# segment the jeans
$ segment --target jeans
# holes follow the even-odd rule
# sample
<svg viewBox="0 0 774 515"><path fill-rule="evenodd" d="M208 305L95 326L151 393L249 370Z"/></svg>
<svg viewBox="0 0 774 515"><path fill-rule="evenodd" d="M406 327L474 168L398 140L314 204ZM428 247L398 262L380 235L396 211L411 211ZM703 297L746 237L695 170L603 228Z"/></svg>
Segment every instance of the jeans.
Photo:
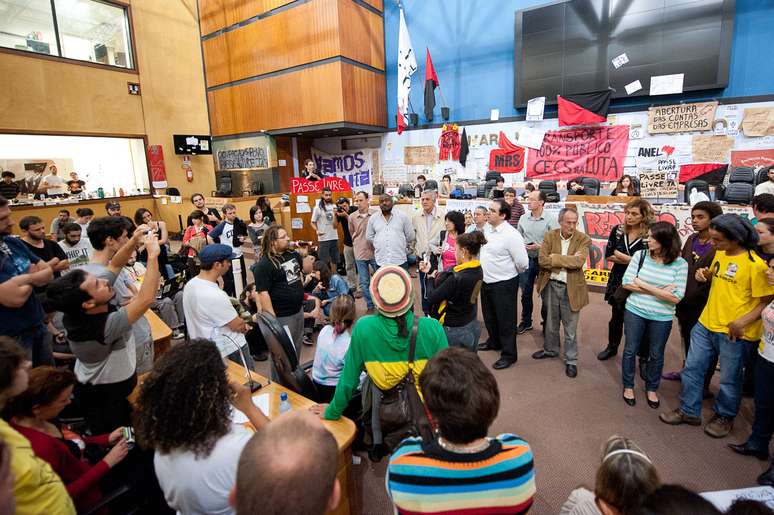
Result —
<svg viewBox="0 0 774 515"><path fill-rule="evenodd" d="M566 283L550 280L546 286L545 301L547 305L547 319L545 328L544 347L544 353L552 355L558 355L560 348L560 338L559 331L561 323L564 329L564 360L567 365L577 365L578 354L577 337L577 326L579 319L580 311L572 311L569 300Z"/></svg>
<svg viewBox="0 0 774 515"><path fill-rule="evenodd" d="M151 307L152 307L153 311L157 312L160 318L172 329L177 329L183 325L179 320L175 303L170 297L162 297L154 302Z"/></svg>
<svg viewBox="0 0 774 515"><path fill-rule="evenodd" d="M538 256L534 257L529 257L529 266L527 270L519 275L519 285L522 290L521 298L522 308L522 317L521 326L532 326L534 284L539 271ZM545 325L547 310L547 305L542 302L541 309L541 317Z"/></svg>
<svg viewBox="0 0 774 515"><path fill-rule="evenodd" d="M501 358L515 363L518 358L515 325L517 310L516 300L514 292L517 288L518 276L508 280L492 283L484 283L481 290L482 309L484 320L489 336L489 343L492 348L501 350Z"/></svg>
<svg viewBox="0 0 774 515"><path fill-rule="evenodd" d="M300 359L302 344L303 346L304 320L304 313L303 308L294 314L284 317L276 317L281 326L287 326L295 348L297 356Z"/></svg>
<svg viewBox="0 0 774 515"><path fill-rule="evenodd" d="M679 325L680 332L684 350L684 363L687 358L691 343L691 331L698 321L701 314L701 310L682 310L678 308L676 315ZM704 381L704 387L705 391L709 389L710 384L717 367L717 355L710 361Z"/></svg>
<svg viewBox="0 0 774 515"><path fill-rule="evenodd" d="M700 323L696 323L691 333L691 345L682 374L681 409L686 415L700 417L704 380L710 361L719 355L720 367L720 389L714 405L715 413L720 416L734 418L738 411L741 401L743 366L746 348L749 343L743 340L730 341L727 334L711 332Z"/></svg>
<svg viewBox="0 0 774 515"><path fill-rule="evenodd" d="M427 274L420 271L419 274L420 291L421 299L421 305L424 316L428 316L430 309L430 305L427 296L427 290L426 286Z"/></svg>
<svg viewBox="0 0 774 515"><path fill-rule="evenodd" d="M476 353L481 331L480 321L476 318L464 326L455 327L443 326L445 331L449 347L463 347Z"/></svg>
<svg viewBox="0 0 774 515"><path fill-rule="evenodd" d="M621 304L613 302L611 304L611 318L608 324L608 347L617 351L620 345L623 335L625 308L625 304ZM647 359L649 352L649 342L647 337L644 337L640 344L639 350L636 354L642 359Z"/></svg>
<svg viewBox="0 0 774 515"><path fill-rule="evenodd" d="M774 432L774 364L757 354L755 377L755 417L748 443L754 448L763 450L768 449L770 441Z"/></svg>
<svg viewBox="0 0 774 515"><path fill-rule="evenodd" d="M357 275L360 283L360 288L368 310L374 309L374 305L370 293L370 281L371 271L375 272L378 267L374 259L373 258L369 260L356 260Z"/></svg>
<svg viewBox="0 0 774 515"><path fill-rule="evenodd" d="M357 290L359 284L357 275L355 258L354 255L354 250L352 246L344 245L343 247L343 251L346 273L346 280L349 287L353 292Z"/></svg>
<svg viewBox="0 0 774 515"><path fill-rule="evenodd" d="M319 260L331 264L336 268L338 265L340 257L339 255L338 240L331 240L319 242Z"/></svg>
<svg viewBox="0 0 774 515"><path fill-rule="evenodd" d="M624 316L625 343L622 361L622 382L624 388L634 388L635 374L635 356L639 350L644 337L646 336L649 343L649 357L646 367L646 391L656 392L660 384L664 361L664 350L672 328L672 320L666 321L659 321L647 319L626 309Z"/></svg>
<svg viewBox="0 0 774 515"><path fill-rule="evenodd" d="M47 329L44 325L40 324L26 330L15 337L17 342L26 352L28 357L31 361L34 368L43 365L53 365L53 350L50 342L46 337Z"/></svg>

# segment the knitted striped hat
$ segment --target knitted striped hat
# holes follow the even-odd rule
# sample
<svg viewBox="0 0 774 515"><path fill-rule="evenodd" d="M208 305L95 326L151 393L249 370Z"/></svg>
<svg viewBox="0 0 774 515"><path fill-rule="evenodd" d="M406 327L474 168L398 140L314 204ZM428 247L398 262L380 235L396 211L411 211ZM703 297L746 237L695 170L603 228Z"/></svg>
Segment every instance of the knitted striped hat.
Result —
<svg viewBox="0 0 774 515"><path fill-rule="evenodd" d="M409 273L399 266L388 265L379 268L372 277L370 284L370 293L374 304L379 313L391 319L405 314L413 305L413 288Z"/></svg>

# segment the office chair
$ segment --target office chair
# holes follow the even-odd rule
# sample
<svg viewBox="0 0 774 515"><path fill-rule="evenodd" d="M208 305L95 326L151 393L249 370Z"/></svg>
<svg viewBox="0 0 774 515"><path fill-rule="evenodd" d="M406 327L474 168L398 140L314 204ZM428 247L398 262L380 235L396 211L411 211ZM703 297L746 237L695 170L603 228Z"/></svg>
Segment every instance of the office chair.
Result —
<svg viewBox="0 0 774 515"><path fill-rule="evenodd" d="M500 173L496 171L487 171L485 178L486 181L493 180L497 181L496 180L501 177Z"/></svg>
<svg viewBox="0 0 774 515"><path fill-rule="evenodd" d="M632 175L631 179L636 195L640 196L640 182L638 177L633 177Z"/></svg>
<svg viewBox="0 0 774 515"><path fill-rule="evenodd" d="M384 184L380 183L373 185L373 194L374 196L378 196L384 194L385 191Z"/></svg>
<svg viewBox="0 0 774 515"><path fill-rule="evenodd" d="M316 399L318 395L314 383L306 372L312 369L313 360L300 365L295 347L284 328L275 317L267 313L263 312L258 314L257 321L262 335L269 349L276 376L276 381L282 386L310 399ZM298 342L299 347L303 344Z"/></svg>
<svg viewBox="0 0 774 515"><path fill-rule="evenodd" d="M772 165L768 167L764 167L758 170L756 177L755 184L756 186L769 180L768 175L769 170L774 168Z"/></svg>
<svg viewBox="0 0 774 515"><path fill-rule="evenodd" d="M731 204L750 205L754 194L754 187L752 183L742 182L731 182L726 187L723 196L723 200Z"/></svg>
<svg viewBox="0 0 774 515"><path fill-rule="evenodd" d="M551 192L557 192L557 180L541 180L538 186L538 190L543 191L547 194Z"/></svg>
<svg viewBox="0 0 774 515"><path fill-rule="evenodd" d="M583 187L586 195L590 195L597 196L600 194L600 181L595 178L586 177L582 177L578 179L580 183Z"/></svg>
<svg viewBox="0 0 774 515"><path fill-rule="evenodd" d="M689 199L691 192L695 188L699 192L706 194L708 198L711 198L709 185L705 180L693 179L695 180L690 180L685 184L684 195L684 202L690 203Z"/></svg>
<svg viewBox="0 0 774 515"><path fill-rule="evenodd" d="M433 190L437 192L438 192L439 188L438 183L436 180L428 179L430 180L426 180L424 188L424 190Z"/></svg>
<svg viewBox="0 0 774 515"><path fill-rule="evenodd" d="M753 185L755 184L755 173L753 168L749 167L735 167L731 172L728 179L729 183L747 183Z"/></svg>

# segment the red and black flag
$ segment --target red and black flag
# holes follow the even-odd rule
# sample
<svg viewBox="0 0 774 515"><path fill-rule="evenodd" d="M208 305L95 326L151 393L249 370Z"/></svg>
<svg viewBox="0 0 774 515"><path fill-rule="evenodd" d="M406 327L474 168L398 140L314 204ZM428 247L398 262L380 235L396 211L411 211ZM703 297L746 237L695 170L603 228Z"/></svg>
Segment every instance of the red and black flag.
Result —
<svg viewBox="0 0 774 515"><path fill-rule="evenodd" d="M436 104L435 97L435 88L439 87L439 81L430 56L429 49L426 48L425 82L424 93L424 111L426 119L429 121L433 121L433 111Z"/></svg>
<svg viewBox="0 0 774 515"><path fill-rule="evenodd" d="M611 98L612 90L608 90L561 96L557 96L558 108L559 126L571 126L602 123L606 121Z"/></svg>
<svg viewBox="0 0 774 515"><path fill-rule="evenodd" d="M465 127L463 130L461 137L461 144L459 160L460 164L464 167L466 166L466 162L469 152L469 145Z"/></svg>

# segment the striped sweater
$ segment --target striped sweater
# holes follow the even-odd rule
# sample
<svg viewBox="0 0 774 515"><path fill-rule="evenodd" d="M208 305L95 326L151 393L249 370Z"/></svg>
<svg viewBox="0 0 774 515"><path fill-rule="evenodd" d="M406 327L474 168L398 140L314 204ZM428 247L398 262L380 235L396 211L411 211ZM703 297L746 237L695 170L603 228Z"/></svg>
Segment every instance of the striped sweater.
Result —
<svg viewBox="0 0 774 515"><path fill-rule="evenodd" d="M643 251L639 251L633 254L623 278L623 285L632 284L636 277L648 284L660 288L672 284L674 289L670 290L678 299L682 299L685 293L688 269L688 264L681 256L669 264L661 264L652 259L647 253L638 275L637 271ZM676 304L659 299L652 295L644 293L632 292L626 301L626 309L631 312L645 319L656 321L671 321L675 315Z"/></svg>
<svg viewBox="0 0 774 515"><path fill-rule="evenodd" d="M535 485L533 456L529 444L519 437L512 434L504 434L490 440L490 447L478 453L466 454L454 453L441 448L435 440L424 444L421 438L409 438L403 441L390 458L386 479L387 488L398 513L406 515L431 513L436 515L449 514L477 515L490 514L517 514L526 513L532 505L536 489Z"/></svg>

